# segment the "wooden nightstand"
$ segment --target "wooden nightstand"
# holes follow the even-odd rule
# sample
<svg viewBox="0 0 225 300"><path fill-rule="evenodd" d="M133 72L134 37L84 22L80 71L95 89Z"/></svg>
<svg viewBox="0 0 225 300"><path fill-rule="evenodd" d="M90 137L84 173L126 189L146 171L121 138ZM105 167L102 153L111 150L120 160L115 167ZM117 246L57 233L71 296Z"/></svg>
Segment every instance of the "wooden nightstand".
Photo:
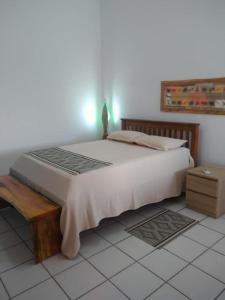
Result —
<svg viewBox="0 0 225 300"><path fill-rule="evenodd" d="M186 186L186 203L187 207L210 216L216 218L225 213L225 167L213 165L209 165L205 167L201 166L188 170ZM203 171L205 169L209 170L212 174L204 174Z"/></svg>

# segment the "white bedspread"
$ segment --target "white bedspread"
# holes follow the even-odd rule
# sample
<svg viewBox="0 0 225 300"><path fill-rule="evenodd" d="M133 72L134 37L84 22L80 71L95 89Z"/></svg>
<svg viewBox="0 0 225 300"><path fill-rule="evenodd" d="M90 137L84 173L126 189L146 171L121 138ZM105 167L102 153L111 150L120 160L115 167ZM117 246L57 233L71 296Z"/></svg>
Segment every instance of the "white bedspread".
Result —
<svg viewBox="0 0 225 300"><path fill-rule="evenodd" d="M68 145L60 148L88 156L102 161L111 162L112 165L85 173L77 175L72 175L50 165L36 159L25 154L18 159L12 168L22 177L24 181L38 191L42 193L62 206L62 212L60 222L61 229L63 236L63 240L61 249L63 254L70 258L74 257L78 253L80 246L79 233L86 229L96 227L102 218L116 216L129 209L136 209L146 204L160 201L166 198L177 196L181 193L186 169L190 166L190 154L188 149L184 148L167 151L159 151L139 146L107 140L101 140L87 143Z"/></svg>

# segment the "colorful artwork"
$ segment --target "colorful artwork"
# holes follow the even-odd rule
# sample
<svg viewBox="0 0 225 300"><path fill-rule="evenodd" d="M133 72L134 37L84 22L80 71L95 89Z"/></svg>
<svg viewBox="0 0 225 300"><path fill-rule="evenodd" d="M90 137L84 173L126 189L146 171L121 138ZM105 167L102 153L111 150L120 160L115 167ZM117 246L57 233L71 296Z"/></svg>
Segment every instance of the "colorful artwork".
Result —
<svg viewBox="0 0 225 300"><path fill-rule="evenodd" d="M216 78L212 79L200 79L194 80L172 81L161 81L161 111L174 112L196 113L213 114L225 114L225 78Z"/></svg>

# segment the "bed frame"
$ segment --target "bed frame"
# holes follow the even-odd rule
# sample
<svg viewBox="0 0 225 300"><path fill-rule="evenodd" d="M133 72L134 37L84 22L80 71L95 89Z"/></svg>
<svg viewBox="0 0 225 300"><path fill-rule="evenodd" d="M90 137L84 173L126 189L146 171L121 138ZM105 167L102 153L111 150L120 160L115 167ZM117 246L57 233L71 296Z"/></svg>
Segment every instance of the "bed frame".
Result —
<svg viewBox="0 0 225 300"><path fill-rule="evenodd" d="M42 261L48 257L58 253L60 249L62 238L60 231L60 219L61 207L57 204L51 201L15 178L11 176L0 176L0 197L8 203L17 209L20 214L31 223L33 236L34 248L34 255L37 263ZM198 140L199 124L193 123L183 123L145 120L127 119L122 119L122 130L135 130L150 134L176 138L182 138L188 141L186 146L190 149L192 156L196 163L197 159ZM1 199L0 201L0 208L1 206Z"/></svg>
<svg viewBox="0 0 225 300"><path fill-rule="evenodd" d="M174 122L164 121L152 120L148 120L132 119L122 118L122 130L134 130L142 132L151 135L155 135L174 138L187 140L185 147L189 148L192 156L194 160L195 164L197 164L198 149L199 127L200 123L192 123Z"/></svg>

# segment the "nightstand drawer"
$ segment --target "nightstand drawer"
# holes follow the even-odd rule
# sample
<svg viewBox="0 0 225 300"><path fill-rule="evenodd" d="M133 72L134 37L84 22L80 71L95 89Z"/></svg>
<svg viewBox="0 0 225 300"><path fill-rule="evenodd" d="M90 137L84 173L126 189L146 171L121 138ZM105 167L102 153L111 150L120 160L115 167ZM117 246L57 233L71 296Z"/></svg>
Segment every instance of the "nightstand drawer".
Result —
<svg viewBox="0 0 225 300"><path fill-rule="evenodd" d="M214 180L207 179L195 176L189 175L187 175L187 189L201 193L207 195L215 197L217 197L218 193L218 182Z"/></svg>
<svg viewBox="0 0 225 300"><path fill-rule="evenodd" d="M187 207L197 211L201 213L203 213L213 217L216 217L217 213L217 199L212 197L194 192L187 190L186 193L186 201Z"/></svg>

